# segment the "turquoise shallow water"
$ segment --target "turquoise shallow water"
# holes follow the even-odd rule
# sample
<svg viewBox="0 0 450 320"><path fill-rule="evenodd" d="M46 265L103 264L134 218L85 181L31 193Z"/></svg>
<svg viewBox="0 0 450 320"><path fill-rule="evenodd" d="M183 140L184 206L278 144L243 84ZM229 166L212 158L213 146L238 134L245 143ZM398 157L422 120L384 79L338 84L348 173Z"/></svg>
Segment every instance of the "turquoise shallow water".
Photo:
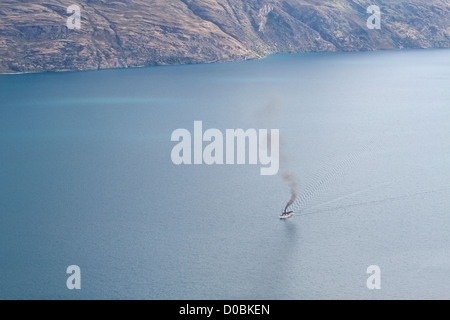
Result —
<svg viewBox="0 0 450 320"><path fill-rule="evenodd" d="M333 53L278 55L261 60L231 63L67 73L0 76L0 298L116 299L183 299L450 298L450 232L450 129L450 50L415 50L359 53ZM259 166L174 166L171 160L171 132L179 127L193 131L193 121L202 120L205 128L279 128L283 142L281 172L289 171L297 177L299 186L294 218L280 222L277 217L289 197L288 185L280 176L259 176ZM82 268L82 290L70 292L66 287L66 267L75 264ZM382 271L382 290L367 290L367 266L378 265Z"/></svg>

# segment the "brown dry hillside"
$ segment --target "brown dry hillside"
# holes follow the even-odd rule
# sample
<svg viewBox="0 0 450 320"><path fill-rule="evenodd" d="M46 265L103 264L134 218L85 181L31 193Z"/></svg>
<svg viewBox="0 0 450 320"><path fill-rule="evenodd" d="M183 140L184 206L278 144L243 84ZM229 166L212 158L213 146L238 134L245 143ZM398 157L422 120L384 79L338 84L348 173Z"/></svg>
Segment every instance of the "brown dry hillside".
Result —
<svg viewBox="0 0 450 320"><path fill-rule="evenodd" d="M397 48L417 48L450 47L450 0L369 0L331 1L305 0L107 0L1 0L0 5L0 73L81 70L166 64L194 63L251 59L278 52L335 51L349 51ZM382 30L369 30L366 26L367 17L366 8L373 4L378 5L382 12ZM66 27L67 7L77 3L81 8L82 25L80 30L70 30Z"/></svg>

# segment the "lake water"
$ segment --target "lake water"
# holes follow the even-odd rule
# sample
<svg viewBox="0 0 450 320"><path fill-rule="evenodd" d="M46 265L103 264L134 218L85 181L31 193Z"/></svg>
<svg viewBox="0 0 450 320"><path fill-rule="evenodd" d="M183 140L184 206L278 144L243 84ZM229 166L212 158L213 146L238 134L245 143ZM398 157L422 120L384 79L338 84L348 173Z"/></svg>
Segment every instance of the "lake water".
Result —
<svg viewBox="0 0 450 320"><path fill-rule="evenodd" d="M450 298L450 50L416 50L355 53L330 53L275 55L259 61L53 74L1 75L0 83L0 298L96 299L350 299ZM279 176L260 176L258 165L175 166L171 160L171 133L180 127L193 131L193 121L202 120L205 129L268 128L281 129L282 161ZM298 179L298 196L293 219L281 222L278 217L291 193L280 173L293 173ZM66 288L67 266L79 265L82 277L82 289L71 291ZM381 290L369 290L366 286L370 264L381 268Z"/></svg>

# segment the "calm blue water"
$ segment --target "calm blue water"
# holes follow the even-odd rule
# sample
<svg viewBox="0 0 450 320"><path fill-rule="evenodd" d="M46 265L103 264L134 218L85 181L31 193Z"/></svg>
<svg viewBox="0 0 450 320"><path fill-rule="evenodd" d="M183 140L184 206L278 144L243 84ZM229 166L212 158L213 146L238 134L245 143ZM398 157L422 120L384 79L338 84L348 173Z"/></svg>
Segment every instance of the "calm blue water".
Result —
<svg viewBox="0 0 450 320"><path fill-rule="evenodd" d="M262 60L233 63L68 73L0 76L0 298L97 299L187 299L450 298L450 50L364 52L360 53L327 53L272 56ZM292 172L298 179L299 196L295 204L296 214L289 222L277 219L289 196L288 184L278 176L259 176L259 166L173 166L171 159L171 132L179 127L193 131L193 120L202 120L205 128L279 128L283 142L282 172ZM82 290L70 292L66 287L66 267L75 264L82 268ZM381 290L367 290L367 266L378 265L381 269Z"/></svg>

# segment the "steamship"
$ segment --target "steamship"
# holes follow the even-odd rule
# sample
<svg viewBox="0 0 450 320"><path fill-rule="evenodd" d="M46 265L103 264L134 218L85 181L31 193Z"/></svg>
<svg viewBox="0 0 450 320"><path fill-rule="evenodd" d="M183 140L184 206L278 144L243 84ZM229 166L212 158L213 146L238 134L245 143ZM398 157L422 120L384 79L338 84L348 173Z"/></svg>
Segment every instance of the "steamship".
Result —
<svg viewBox="0 0 450 320"><path fill-rule="evenodd" d="M281 213L280 219L283 220L287 219L293 216L294 212L292 211L287 211L286 208L282 214Z"/></svg>

